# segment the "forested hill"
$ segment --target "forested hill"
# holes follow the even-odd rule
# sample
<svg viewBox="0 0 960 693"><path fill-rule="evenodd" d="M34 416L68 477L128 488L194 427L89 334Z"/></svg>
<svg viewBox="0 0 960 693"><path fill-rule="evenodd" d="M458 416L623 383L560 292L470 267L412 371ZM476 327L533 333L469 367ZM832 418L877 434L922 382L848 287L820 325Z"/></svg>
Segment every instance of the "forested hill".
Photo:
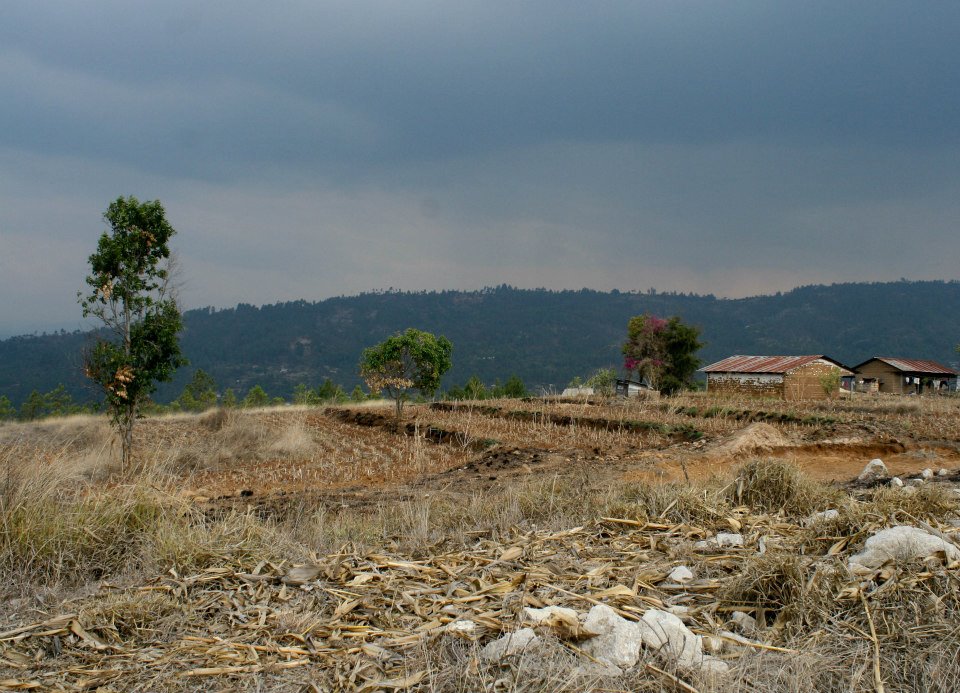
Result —
<svg viewBox="0 0 960 693"><path fill-rule="evenodd" d="M901 282L807 286L783 294L736 299L670 293L522 290L504 286L475 292L372 293L313 302L299 301L259 307L242 304L229 310L200 309L186 312L182 346L191 363L157 394L161 402L175 397L197 367L211 373L221 388L231 387L241 394L258 383L272 395L288 396L297 383L315 386L327 377L349 389L359 382L355 369L362 349L410 326L448 336L454 344L453 367L443 384L461 384L474 374L487 384L518 374L531 389L562 387L576 376L585 376L599 367L618 367L628 319L637 314L677 315L700 328L706 345L700 355L705 364L731 354L799 354L824 353L851 365L878 355L932 359L955 365L958 359L954 347L960 340L960 282ZM81 373L81 352L92 334L60 333L51 335L17 337L0 341L0 393L18 404L34 389L45 392L62 383L80 400L94 398Z"/></svg>

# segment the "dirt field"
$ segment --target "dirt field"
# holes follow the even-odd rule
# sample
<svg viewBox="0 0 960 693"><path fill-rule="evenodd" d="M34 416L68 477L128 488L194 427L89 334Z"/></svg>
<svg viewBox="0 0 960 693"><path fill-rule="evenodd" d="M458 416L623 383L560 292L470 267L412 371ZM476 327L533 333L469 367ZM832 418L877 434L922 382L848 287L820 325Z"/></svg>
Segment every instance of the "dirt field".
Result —
<svg viewBox="0 0 960 693"><path fill-rule="evenodd" d="M145 422L140 434L146 439L174 441L194 452L213 426L213 445L221 445L201 459L174 460L183 481L183 494L218 504L267 505L303 493L341 505L363 505L439 492L467 496L529 477L588 475L597 486L626 482L664 482L722 477L747 458L768 457L788 461L814 479L840 483L854 480L869 460L881 457L894 476L911 477L928 468L960 471L960 407L952 400L922 403L890 399L808 405L760 400L735 402L690 397L666 406L660 403L520 401L409 406L399 426L390 407L338 408L319 411L277 410L257 415L237 414L237 421L218 421L214 414L201 419L161 419ZM694 407L705 413L719 407L731 410L704 417L688 410Z"/></svg>
<svg viewBox="0 0 960 693"><path fill-rule="evenodd" d="M943 553L916 562L905 556L861 573L852 572L852 558L875 532L898 525L926 528L930 537L960 547L960 399L876 398L807 404L688 396L655 402L516 400L410 406L397 422L389 405L316 409L290 407L144 419L136 429L136 469L119 470L113 435L103 419L82 418L0 426L0 690L579 691L951 691L960 673L960 562ZM609 665L583 620L601 604L629 624L657 612L678 614L721 673L686 665L645 643L638 664ZM524 626L528 608L571 608L579 617L536 627L535 646L500 658L489 649ZM870 484L855 481L867 461L880 457L890 475ZM693 580L680 585L669 576L680 566L692 568ZM717 538L732 531L741 543L726 546ZM903 490L889 485L893 474L907 481ZM810 518L828 509L831 519L815 524Z"/></svg>

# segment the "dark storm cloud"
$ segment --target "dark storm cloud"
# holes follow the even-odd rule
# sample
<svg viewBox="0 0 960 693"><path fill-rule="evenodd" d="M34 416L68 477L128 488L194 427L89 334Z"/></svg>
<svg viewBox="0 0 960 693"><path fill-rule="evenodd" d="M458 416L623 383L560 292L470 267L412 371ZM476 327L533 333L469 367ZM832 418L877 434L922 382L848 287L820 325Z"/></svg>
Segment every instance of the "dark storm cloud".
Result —
<svg viewBox="0 0 960 693"><path fill-rule="evenodd" d="M960 52L954 48L960 8L956 3L580 2L258 2L41 3L7 0L0 16L0 233L4 246L0 290L14 291L14 282L44 281L43 296L0 311L0 332L69 321L102 209L118 193L161 198L179 229L188 303L224 305L330 295L392 285L407 288L474 287L506 281L521 285L665 288L726 294L773 290L813 281L952 276L960 162ZM903 270L903 255L925 244L941 251Z"/></svg>

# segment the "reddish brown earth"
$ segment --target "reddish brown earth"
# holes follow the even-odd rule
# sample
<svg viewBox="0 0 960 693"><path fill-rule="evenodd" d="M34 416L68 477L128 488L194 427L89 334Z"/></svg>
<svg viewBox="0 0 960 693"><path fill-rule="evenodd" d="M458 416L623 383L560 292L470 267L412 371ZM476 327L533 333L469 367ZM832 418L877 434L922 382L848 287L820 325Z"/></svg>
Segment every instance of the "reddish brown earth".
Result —
<svg viewBox="0 0 960 693"><path fill-rule="evenodd" d="M897 438L895 426L832 424L828 427L704 422L686 420L682 423L715 427L702 439L677 441L677 433L661 435L650 431L604 431L593 413L591 427L576 428L576 421L523 421L471 411L469 419L460 414L411 407L399 425L387 409L370 411L330 410L301 413L296 421L314 441L302 452L269 454L249 459L229 459L185 478L188 496L216 506L247 507L268 512L271 506L305 499L318 500L332 507L364 507L431 494L468 495L538 477L582 475L593 484L698 480L727 476L743 460L759 457L775 457L790 461L816 479L840 483L853 481L870 459L881 457L893 475L908 477L928 468L960 471L960 448L955 441ZM273 414L272 430L282 432L288 412Z"/></svg>

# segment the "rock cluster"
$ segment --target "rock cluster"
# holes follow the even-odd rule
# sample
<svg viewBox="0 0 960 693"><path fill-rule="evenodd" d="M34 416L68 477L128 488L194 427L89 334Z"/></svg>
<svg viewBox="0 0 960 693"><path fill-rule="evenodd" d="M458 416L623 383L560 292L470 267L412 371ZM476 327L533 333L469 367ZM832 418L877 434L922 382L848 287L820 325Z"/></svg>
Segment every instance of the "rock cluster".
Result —
<svg viewBox="0 0 960 693"><path fill-rule="evenodd" d="M536 631L547 632L563 639L576 640L580 650L602 666L606 673L617 674L636 665L644 651L664 657L681 669L696 670L709 675L723 675L730 667L718 658L705 652L704 638L688 629L677 615L655 608L648 609L639 621L632 621L622 617L611 607L605 604L596 604L587 614L579 614L571 609L560 607L547 607L543 609L524 608L523 617L524 627L489 643L481 650L481 658L490 661L498 661L536 645L540 638ZM710 643L709 648L716 651L717 643Z"/></svg>

